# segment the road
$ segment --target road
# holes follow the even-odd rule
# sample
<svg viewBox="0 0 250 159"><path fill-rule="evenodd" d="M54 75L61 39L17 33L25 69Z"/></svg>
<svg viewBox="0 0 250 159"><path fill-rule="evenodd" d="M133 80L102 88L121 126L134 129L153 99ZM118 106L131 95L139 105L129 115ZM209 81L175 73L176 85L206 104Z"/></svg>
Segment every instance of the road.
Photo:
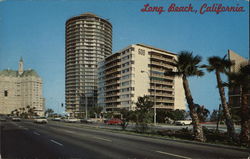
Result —
<svg viewBox="0 0 250 159"><path fill-rule="evenodd" d="M233 159L242 158L248 158L248 152L227 148L183 142L142 136L136 135L119 133L101 129L96 129L78 124L73 124L51 121L47 124L42 125L33 123L32 121L24 121L18 122L8 121L6 122L1 122L1 149L0 153L2 158L20 158L31 159L35 158L40 159L46 158L57 159L61 158L82 159L93 159L98 158L103 159L107 158L120 159L166 159L170 158L177 159L188 159L195 158L199 159L206 158L210 159L217 158Z"/></svg>

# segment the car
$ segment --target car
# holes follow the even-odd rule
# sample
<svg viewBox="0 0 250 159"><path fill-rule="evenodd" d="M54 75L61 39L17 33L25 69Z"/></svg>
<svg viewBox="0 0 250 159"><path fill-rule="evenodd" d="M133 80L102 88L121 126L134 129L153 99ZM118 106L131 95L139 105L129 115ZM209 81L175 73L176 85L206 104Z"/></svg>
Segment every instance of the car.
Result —
<svg viewBox="0 0 250 159"><path fill-rule="evenodd" d="M75 118L67 118L63 120L66 122L69 123L75 123L79 120Z"/></svg>
<svg viewBox="0 0 250 159"><path fill-rule="evenodd" d="M61 121L61 118L57 117L55 118L51 119L54 121Z"/></svg>
<svg viewBox="0 0 250 159"><path fill-rule="evenodd" d="M88 119L80 119L80 122L83 123L90 124L96 122L94 120Z"/></svg>
<svg viewBox="0 0 250 159"><path fill-rule="evenodd" d="M43 124L47 124L48 122L47 118L45 117L37 117L39 118L35 118L34 121L36 123Z"/></svg>
<svg viewBox="0 0 250 159"><path fill-rule="evenodd" d="M6 117L0 117L0 121L3 122L7 121Z"/></svg>
<svg viewBox="0 0 250 159"><path fill-rule="evenodd" d="M107 120L106 123L106 124L111 125L116 125L121 124L124 122L122 120L114 118L114 119Z"/></svg>
<svg viewBox="0 0 250 159"><path fill-rule="evenodd" d="M17 117L12 117L12 121L19 121L17 122L21 121L21 118Z"/></svg>
<svg viewBox="0 0 250 159"><path fill-rule="evenodd" d="M179 125L188 125L192 124L192 120L178 120L174 122L176 123L174 124Z"/></svg>

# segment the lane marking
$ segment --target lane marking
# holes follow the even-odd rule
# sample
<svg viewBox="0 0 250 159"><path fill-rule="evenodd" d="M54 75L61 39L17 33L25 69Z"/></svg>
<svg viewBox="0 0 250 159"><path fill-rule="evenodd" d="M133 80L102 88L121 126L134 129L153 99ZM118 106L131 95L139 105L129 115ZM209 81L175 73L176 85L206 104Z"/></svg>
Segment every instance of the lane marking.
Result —
<svg viewBox="0 0 250 159"><path fill-rule="evenodd" d="M183 156L170 153L159 151L155 151L155 152L163 154L177 157L185 159L191 159L193 158Z"/></svg>
<svg viewBox="0 0 250 159"><path fill-rule="evenodd" d="M92 137L92 138L101 140L109 142L111 142L113 141L108 139L97 137Z"/></svg>
<svg viewBox="0 0 250 159"><path fill-rule="evenodd" d="M76 133L75 132L67 130L64 130L64 132L70 133L74 134L72 133Z"/></svg>
<svg viewBox="0 0 250 159"><path fill-rule="evenodd" d="M51 139L50 141L60 146L62 146L64 145L56 141Z"/></svg>
<svg viewBox="0 0 250 159"><path fill-rule="evenodd" d="M36 132L32 132L35 133L33 134L40 135L40 134Z"/></svg>

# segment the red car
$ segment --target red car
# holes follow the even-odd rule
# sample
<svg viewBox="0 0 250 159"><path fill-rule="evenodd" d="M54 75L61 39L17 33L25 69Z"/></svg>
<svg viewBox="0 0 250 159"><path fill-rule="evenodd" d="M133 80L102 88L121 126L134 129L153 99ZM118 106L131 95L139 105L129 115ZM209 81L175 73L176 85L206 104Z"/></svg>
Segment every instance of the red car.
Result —
<svg viewBox="0 0 250 159"><path fill-rule="evenodd" d="M124 122L122 120L118 119L111 119L107 121L106 124L113 125L122 124Z"/></svg>

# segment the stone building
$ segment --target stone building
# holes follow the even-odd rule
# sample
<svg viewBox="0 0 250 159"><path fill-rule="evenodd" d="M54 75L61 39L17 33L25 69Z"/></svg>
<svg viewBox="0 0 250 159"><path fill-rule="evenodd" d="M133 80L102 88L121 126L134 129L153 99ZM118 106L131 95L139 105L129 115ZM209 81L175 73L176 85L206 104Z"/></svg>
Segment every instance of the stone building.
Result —
<svg viewBox="0 0 250 159"><path fill-rule="evenodd" d="M13 70L7 69L0 71L0 114L11 114L12 111L17 110L21 113L23 111L22 108L28 109L27 106L31 107L29 108L34 108L34 112L38 114L40 116L44 115L44 103L45 99L43 98L42 91L42 80L39 76L36 71L32 69L24 70L24 66L23 68L24 63L22 59L22 57L19 62L19 67L17 71Z"/></svg>

